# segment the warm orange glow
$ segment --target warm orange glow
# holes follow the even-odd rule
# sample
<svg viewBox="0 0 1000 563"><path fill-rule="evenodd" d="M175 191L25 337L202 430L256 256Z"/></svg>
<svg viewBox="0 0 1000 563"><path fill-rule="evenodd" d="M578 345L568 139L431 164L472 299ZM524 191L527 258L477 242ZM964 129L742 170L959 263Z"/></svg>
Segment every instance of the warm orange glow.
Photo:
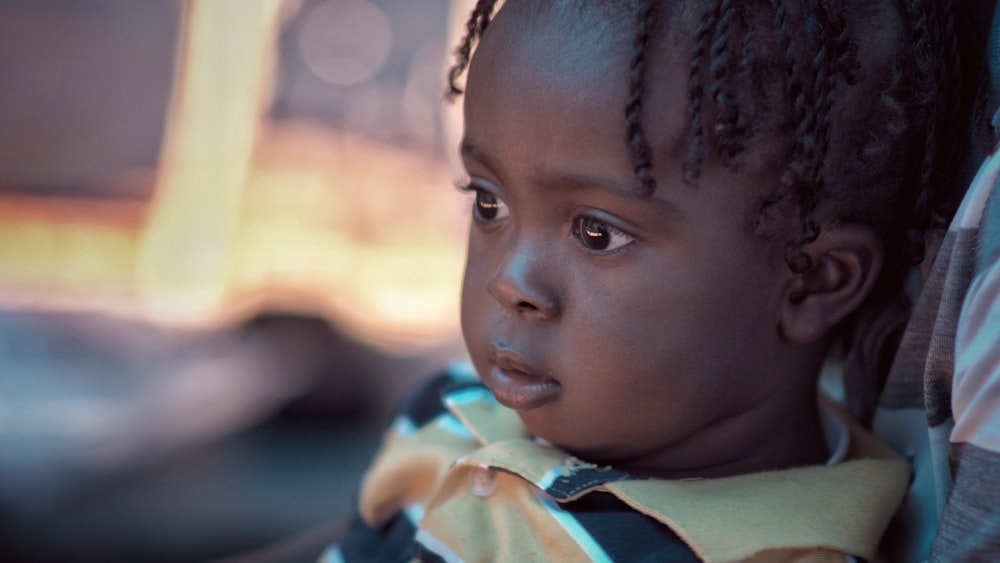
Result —
<svg viewBox="0 0 1000 563"><path fill-rule="evenodd" d="M237 226L240 201L246 182L256 135L270 83L273 50L281 4L279 0L214 0L213 2L188 2L180 74L176 81L173 105L161 160L152 217L145 232L137 272L139 296L153 314L185 319L202 317L218 309L226 294L233 237Z"/></svg>
<svg viewBox="0 0 1000 563"><path fill-rule="evenodd" d="M44 206L29 198L5 197L0 203L0 302L5 307L90 308L120 308L133 299L133 267L137 250L136 232L145 221L144 206L130 203L118 204L86 204L76 201L47 199ZM93 288L102 288L99 294L93 295Z"/></svg>
<svg viewBox="0 0 1000 563"><path fill-rule="evenodd" d="M332 134L315 126L301 125L265 128L255 159L255 167L240 210L240 226L234 243L232 300L263 292L264 299L286 307L317 307L349 329L371 341L392 342L452 336L457 330L459 289L465 242L464 200L450 187L453 181L445 162L355 137Z"/></svg>
<svg viewBox="0 0 1000 563"><path fill-rule="evenodd" d="M169 323L208 326L239 321L263 308L320 312L352 332L373 342L389 344L451 341L457 333L458 299L465 238L464 199L453 191L454 171L441 156L391 146L301 122L270 123L264 116L271 97L276 37L284 14L299 4L277 0L187 1L177 74L159 168L153 174L156 194L151 202L117 203L0 198L0 304L38 308L89 309Z"/></svg>

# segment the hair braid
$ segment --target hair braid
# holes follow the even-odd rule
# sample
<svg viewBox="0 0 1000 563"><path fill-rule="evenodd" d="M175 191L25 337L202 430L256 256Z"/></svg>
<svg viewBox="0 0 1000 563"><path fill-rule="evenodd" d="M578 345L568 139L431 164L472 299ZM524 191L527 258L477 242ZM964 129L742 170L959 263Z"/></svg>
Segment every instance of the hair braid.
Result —
<svg viewBox="0 0 1000 563"><path fill-rule="evenodd" d="M840 68L842 54L840 50L846 48L846 25L841 18L831 15L826 6L826 0L820 0L820 13L825 25L826 33L822 35L823 46L814 60L816 67L822 70L825 75L821 81L817 72L816 86L818 105L817 111L818 143L818 155L817 172L819 182L823 181L822 170L830 144L830 131L833 121L833 110L837 95L837 78Z"/></svg>
<svg viewBox="0 0 1000 563"><path fill-rule="evenodd" d="M827 9L831 31L832 40L835 57L833 65L837 73L842 75L847 85L853 85L857 83L861 64L857 57L857 45L850 41L850 37L846 21L841 17L831 15Z"/></svg>
<svg viewBox="0 0 1000 563"><path fill-rule="evenodd" d="M777 206L788 198L791 191L791 177L786 174L782 174L779 180L783 188L778 192L764 196L758 207L758 212L755 224L755 232L760 236L764 235L772 219L772 212ZM784 5L776 0L771 0L771 4L774 11L773 23L778 40L778 46L787 59L787 54L791 47L791 40L787 26L787 17L784 11Z"/></svg>
<svg viewBox="0 0 1000 563"><path fill-rule="evenodd" d="M842 67L853 75L854 69L846 65L851 48L846 29L846 23L840 18L831 14L824 0L817 0L813 7L817 15L818 33L814 33L817 45L808 70L812 70L811 104L800 108L799 100L806 96L805 86L801 87L795 100L796 132L796 145L802 168L800 173L805 175L792 180L798 182L798 188L801 234L786 247L786 256L793 269L805 270L811 267L811 261L802 248L817 239L820 233L820 227L814 216L825 187L824 168L830 144L830 131L833 120L833 110L837 94L837 77ZM844 77L848 82L852 77Z"/></svg>
<svg viewBox="0 0 1000 563"><path fill-rule="evenodd" d="M770 0L774 11L774 23L776 30L779 47L787 63L788 73L786 90L793 104L799 98L802 88L800 80L801 72L795 54L795 48L788 25L787 16L783 0ZM789 170L781 178L781 183L791 192L797 179ZM793 163L801 157L801 148L796 138L796 145L792 156ZM797 124L802 120L796 119ZM798 110L795 117L798 118Z"/></svg>
<svg viewBox="0 0 1000 563"><path fill-rule="evenodd" d="M751 62L754 55L754 43L755 39L754 34L753 20L751 16L744 6L741 15L741 22L743 30L740 46L740 59L737 65L737 84L750 84L752 81L751 76Z"/></svg>
<svg viewBox="0 0 1000 563"><path fill-rule="evenodd" d="M705 11L700 20L691 49L691 57L689 65L688 94L690 121L688 140L689 144L688 152L683 165L684 177L687 182L692 182L700 176L700 165L705 157L706 145L702 121L703 73L703 60L709 40L719 15L719 2L714 7Z"/></svg>
<svg viewBox="0 0 1000 563"><path fill-rule="evenodd" d="M929 17L928 8L925 0L905 0L905 10L911 26L911 37L916 55L915 62L922 80L927 81L930 70L928 66L933 63L931 40L931 35L927 25L927 21ZM922 93L929 97L931 96L925 92L917 92Z"/></svg>
<svg viewBox="0 0 1000 563"><path fill-rule="evenodd" d="M823 1L819 0L816 5L821 27L816 51L810 63L813 71L812 96L812 105L797 113L804 121L799 124L796 135L804 143L805 179L800 182L800 219L802 230L800 238L795 242L797 254L801 254L801 247L812 242L819 236L820 228L813 216L819 202L825 183L823 168L829 146L829 131L832 120L832 112L836 91L836 76L834 71L835 31ZM809 262L800 260L806 268Z"/></svg>
<svg viewBox="0 0 1000 563"><path fill-rule="evenodd" d="M448 90L445 95L447 99L452 100L463 93L463 89L457 85L458 79L468 66L473 46L488 26L497 0L478 0L467 21L465 34L454 52L455 62L448 70Z"/></svg>
<svg viewBox="0 0 1000 563"><path fill-rule="evenodd" d="M787 86L787 94L793 106L793 118L795 125L793 150L789 165L781 176L780 181L786 192L794 195L802 210L803 222L811 215L815 195L812 174L816 152L815 123L816 118L814 109L806 101L807 92L803 77L804 69L798 58L797 50L788 22L787 14L783 0L770 0L774 11L774 22L780 47L789 70ZM803 224L803 236L791 241L786 246L786 259L793 271L800 272L808 270L811 266L811 258L802 251L803 242L812 236L812 226Z"/></svg>
<svg viewBox="0 0 1000 563"><path fill-rule="evenodd" d="M713 131L718 147L718 153L723 165L735 168L733 160L743 149L740 140L740 110L732 90L734 86L729 78L731 62L729 46L733 33L735 14L734 2L730 0L723 0L719 6L719 16L715 26L714 39L711 45L709 68L712 80L709 86L709 94L716 107L716 119Z"/></svg>
<svg viewBox="0 0 1000 563"><path fill-rule="evenodd" d="M654 0L640 0L635 16L636 28L633 40L632 53L630 64L628 101L625 109L626 127L626 140L630 153L635 175L640 184L640 193L647 195L655 191L655 180L652 173L651 150L644 133L642 125L642 103L646 65L646 56L653 19Z"/></svg>

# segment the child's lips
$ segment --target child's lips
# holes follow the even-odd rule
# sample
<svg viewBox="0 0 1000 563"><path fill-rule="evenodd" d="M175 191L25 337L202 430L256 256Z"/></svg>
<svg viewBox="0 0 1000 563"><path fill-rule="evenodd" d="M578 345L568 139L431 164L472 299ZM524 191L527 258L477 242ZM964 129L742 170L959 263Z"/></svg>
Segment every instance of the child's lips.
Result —
<svg viewBox="0 0 1000 563"><path fill-rule="evenodd" d="M486 383L499 403L509 408L521 411L535 409L556 399L561 391L561 385L553 379L541 375L519 355L509 350L496 348L491 351L492 366L486 377Z"/></svg>

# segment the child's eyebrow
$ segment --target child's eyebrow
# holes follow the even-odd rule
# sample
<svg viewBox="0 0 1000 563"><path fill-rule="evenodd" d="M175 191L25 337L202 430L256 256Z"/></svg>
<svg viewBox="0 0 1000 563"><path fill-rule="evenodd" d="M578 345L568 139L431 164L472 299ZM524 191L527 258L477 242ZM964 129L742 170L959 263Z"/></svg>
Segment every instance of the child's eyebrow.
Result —
<svg viewBox="0 0 1000 563"><path fill-rule="evenodd" d="M463 158L471 158L477 160L491 170L495 170L494 164L491 158L475 144L465 139L463 139L460 146L460 153Z"/></svg>
<svg viewBox="0 0 1000 563"><path fill-rule="evenodd" d="M678 207L671 202L655 194L647 196L640 194L635 183L622 182L605 176L592 175L572 169L565 169L557 167L541 170L535 177L537 184L559 190L568 191L598 190L629 199L641 200L645 203L664 212L675 213L679 211ZM473 159L495 173L499 172L494 161L486 152L472 142L463 140L460 151L463 157Z"/></svg>

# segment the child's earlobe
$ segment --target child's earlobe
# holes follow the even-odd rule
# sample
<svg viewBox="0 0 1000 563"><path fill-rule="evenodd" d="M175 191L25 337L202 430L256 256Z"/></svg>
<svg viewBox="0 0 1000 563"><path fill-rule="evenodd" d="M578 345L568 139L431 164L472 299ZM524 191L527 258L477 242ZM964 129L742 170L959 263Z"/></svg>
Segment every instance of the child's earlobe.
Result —
<svg viewBox="0 0 1000 563"><path fill-rule="evenodd" d="M858 308L869 294L880 274L883 260L883 249L880 239L870 227L854 224L844 224L831 227L824 231L819 238L803 250L812 258L813 267L807 271L790 275L782 302L780 316L780 332L787 341L797 344L809 344L822 338L841 321Z"/></svg>

